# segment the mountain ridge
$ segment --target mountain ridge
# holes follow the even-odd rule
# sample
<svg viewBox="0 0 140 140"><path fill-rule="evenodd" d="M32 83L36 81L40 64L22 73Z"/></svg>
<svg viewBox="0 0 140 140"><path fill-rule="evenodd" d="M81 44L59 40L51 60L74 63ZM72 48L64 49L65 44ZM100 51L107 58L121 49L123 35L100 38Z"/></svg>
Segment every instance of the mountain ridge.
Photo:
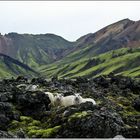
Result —
<svg viewBox="0 0 140 140"><path fill-rule="evenodd" d="M74 42L72 42L68 41L60 36L53 34L50 33L46 34L27 34L9 33L4 35L0 35L0 53L4 54L19 61L24 64L39 72L45 72L43 75L49 74L43 70L46 69L47 72L51 65L54 69L56 68L59 66L59 71L62 69L63 74L64 73L63 68L67 73L68 69L68 65L73 65L70 69L74 71L75 67L74 66L77 63L82 63L86 62L82 60L87 60L94 57L98 57L99 55L107 53L109 54L108 52L117 50L121 49L122 48L139 48L140 46L140 21L133 21L127 18L122 20L121 20L107 26L94 33L90 33L81 37ZM116 54L112 54L115 55L113 56L118 55L119 50ZM64 69L63 65L67 65ZM54 68L54 64L55 65L57 66ZM94 67L95 65L90 65ZM93 64L95 63L89 62Z"/></svg>

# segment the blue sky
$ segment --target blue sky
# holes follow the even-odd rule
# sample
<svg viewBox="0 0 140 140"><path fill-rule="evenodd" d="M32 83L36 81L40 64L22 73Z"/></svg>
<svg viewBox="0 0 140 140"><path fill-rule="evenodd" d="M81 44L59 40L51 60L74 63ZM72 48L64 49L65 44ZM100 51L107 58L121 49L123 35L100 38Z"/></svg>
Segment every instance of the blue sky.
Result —
<svg viewBox="0 0 140 140"><path fill-rule="evenodd" d="M125 18L128 18L135 21L140 20L140 1L0 1L0 32L3 34L11 32L39 34L52 33L59 35L70 41L74 41L80 37L84 35L89 33L93 33L107 25Z"/></svg>

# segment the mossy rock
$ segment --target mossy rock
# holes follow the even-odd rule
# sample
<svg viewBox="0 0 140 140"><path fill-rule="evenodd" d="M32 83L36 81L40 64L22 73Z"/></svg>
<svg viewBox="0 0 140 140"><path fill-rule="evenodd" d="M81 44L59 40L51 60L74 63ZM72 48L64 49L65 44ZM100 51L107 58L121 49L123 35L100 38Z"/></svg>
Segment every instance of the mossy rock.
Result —
<svg viewBox="0 0 140 140"><path fill-rule="evenodd" d="M36 120L33 119L33 118L25 116L20 116L20 121L13 120L9 126L9 129L8 130L14 133L17 133L19 129L21 129L26 133L28 133L28 131L33 130L35 130L40 129L41 123L40 121Z"/></svg>
<svg viewBox="0 0 140 140"><path fill-rule="evenodd" d="M40 126L41 125L40 121L36 120L34 120L27 125L32 126Z"/></svg>
<svg viewBox="0 0 140 140"><path fill-rule="evenodd" d="M20 116L20 120L23 121L24 121L28 123L32 122L34 120L30 117L24 116Z"/></svg>
<svg viewBox="0 0 140 140"><path fill-rule="evenodd" d="M11 131L12 130L13 130L19 127L20 127L20 125L19 121L13 120L9 126Z"/></svg>
<svg viewBox="0 0 140 140"><path fill-rule="evenodd" d="M74 119L78 119L88 116L86 115L90 115L91 114L86 111L81 111L83 112L74 113L73 115L69 116L68 122L69 121L70 121Z"/></svg>
<svg viewBox="0 0 140 140"><path fill-rule="evenodd" d="M54 137L54 135L58 132L61 127L62 126L54 126L56 127L45 129L35 130L31 130L28 132L28 136L31 138L35 138L33 137L38 138L45 138Z"/></svg>

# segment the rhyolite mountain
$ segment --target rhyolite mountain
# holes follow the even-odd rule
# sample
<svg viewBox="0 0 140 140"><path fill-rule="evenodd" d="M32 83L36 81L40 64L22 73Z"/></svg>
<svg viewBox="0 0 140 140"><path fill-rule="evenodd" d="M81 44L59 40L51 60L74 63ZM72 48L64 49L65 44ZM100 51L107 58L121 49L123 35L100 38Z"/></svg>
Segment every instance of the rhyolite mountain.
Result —
<svg viewBox="0 0 140 140"><path fill-rule="evenodd" d="M140 21L132 21L128 19L125 19L110 25L102 29L95 33L86 35L80 38L76 41L76 47L74 48L73 49L71 53L61 60L42 68L41 71L43 75L51 77L54 75L58 75L60 77L64 77L73 78L78 76L93 77L106 74L113 72L116 74L120 74L122 75L136 77L140 75L140 62L139 64L140 56L140 48L139 50L140 44Z"/></svg>
<svg viewBox="0 0 140 140"><path fill-rule="evenodd" d="M111 72L115 72L116 74L120 74L132 76L139 76L139 58L140 36L140 21L134 21L127 19L122 20L105 27L102 29L94 33L91 33L81 37L74 42L68 41L61 37L53 34L38 34L40 35L24 34L10 33L3 36L2 34L0 37L0 53L7 55L34 69L43 75L43 76L50 77L57 75L61 77L69 77L85 76L89 77L92 76L96 76L104 74L108 74Z"/></svg>
<svg viewBox="0 0 140 140"><path fill-rule="evenodd" d="M103 28L95 33L88 34L80 38L76 41L76 46L73 50L73 54L72 52L68 57L74 60L74 61L84 57L88 58L93 56L101 54L109 51L118 49L126 47L130 47L134 48L135 47L139 47L140 43L140 21L132 21L128 19L125 19L120 21Z"/></svg>

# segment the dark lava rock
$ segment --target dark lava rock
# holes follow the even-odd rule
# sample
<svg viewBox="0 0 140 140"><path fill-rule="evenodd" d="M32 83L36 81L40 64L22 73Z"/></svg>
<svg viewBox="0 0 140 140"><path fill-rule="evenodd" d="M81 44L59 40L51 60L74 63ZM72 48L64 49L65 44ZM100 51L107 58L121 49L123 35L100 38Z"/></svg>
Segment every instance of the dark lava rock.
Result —
<svg viewBox="0 0 140 140"><path fill-rule="evenodd" d="M31 82L27 79L21 76L16 79L12 78L3 80L0 81L0 131L0 137L14 137L6 132L8 128L9 124L14 120L20 122L20 116L28 116L40 122L40 124L36 124L36 121L30 124L31 126L31 130L38 129L43 129L42 133L48 133L47 129L51 130L56 126L60 126L58 133L54 134L54 137L65 138L112 138L117 135L121 135L125 137L132 138L140 138L140 115L138 111L140 111L140 97L136 97L140 94L140 81L126 77L120 76L108 75L110 76L100 76L94 79L90 79L80 77L76 79L68 80L70 79L64 79L58 80L57 76L52 78L52 81L47 81L42 78L34 78ZM78 92L82 93L82 97L93 98L97 102L96 106L89 102L78 105L74 105L69 107L52 108L51 109L49 105L50 101L47 95L40 91L27 91L23 88L18 88L17 85L22 84L26 85L31 84L38 84L41 89L52 92L63 93L64 96L71 95ZM28 133L26 131L26 124L23 128L19 126L18 131L15 135L17 138L21 138L28 137ZM45 134L46 137L49 136Z"/></svg>
<svg viewBox="0 0 140 140"><path fill-rule="evenodd" d="M49 110L49 105L50 101L48 95L47 95L44 93L40 91L37 91L33 92L27 91L27 92L19 94L16 98L17 108L18 109L24 114L22 115L32 116L37 119L41 118L40 117L43 113L44 112L48 110Z"/></svg>
<svg viewBox="0 0 140 140"><path fill-rule="evenodd" d="M123 128L122 132L124 137L127 138L140 138L140 128L139 128L135 126L136 127L132 127L128 128L127 127Z"/></svg>
<svg viewBox="0 0 140 140"><path fill-rule="evenodd" d="M136 98L133 102L133 107L138 111L140 111L140 97Z"/></svg>
<svg viewBox="0 0 140 140"><path fill-rule="evenodd" d="M26 83L28 80L26 77L22 76L18 76L16 80L15 81L15 82L22 83Z"/></svg>
<svg viewBox="0 0 140 140"><path fill-rule="evenodd" d="M6 130L10 121L14 119L17 120L19 119L19 114L14 111L13 108L12 104L5 102L0 102L0 129L2 130Z"/></svg>
<svg viewBox="0 0 140 140"><path fill-rule="evenodd" d="M16 134L18 138L26 138L27 137L24 131L20 128L17 132Z"/></svg>
<svg viewBox="0 0 140 140"><path fill-rule="evenodd" d="M112 138L117 135L120 134L123 127L123 122L120 116L115 112L111 112L107 110L94 110L92 114L88 115L84 115L86 116L79 118L74 118L68 121L68 123L64 124L60 131L58 133L57 137L70 138Z"/></svg>
<svg viewBox="0 0 140 140"><path fill-rule="evenodd" d="M87 103L82 103L79 105L74 105L69 107L63 108L57 111L57 113L63 113L63 116L66 117L67 117L73 114L74 113L84 111L92 111L99 108L99 106L95 105L97 106L94 105L90 102L85 102Z"/></svg>
<svg viewBox="0 0 140 140"><path fill-rule="evenodd" d="M0 95L0 101L3 102L9 102L13 100L13 93L11 92L1 92Z"/></svg>
<svg viewBox="0 0 140 140"><path fill-rule="evenodd" d="M17 138L15 136L5 131L1 131L0 129L0 138Z"/></svg>
<svg viewBox="0 0 140 140"><path fill-rule="evenodd" d="M100 86L105 87L103 88L108 88L109 84L108 80L104 77L102 76L100 77L98 77L92 80L95 82Z"/></svg>
<svg viewBox="0 0 140 140"><path fill-rule="evenodd" d="M33 78L31 81L32 84L40 84L44 85L46 82L46 80L44 78L40 77L38 78Z"/></svg>
<svg viewBox="0 0 140 140"><path fill-rule="evenodd" d="M136 81L133 81L133 82L130 87L134 94L136 94L140 95L140 82Z"/></svg>

